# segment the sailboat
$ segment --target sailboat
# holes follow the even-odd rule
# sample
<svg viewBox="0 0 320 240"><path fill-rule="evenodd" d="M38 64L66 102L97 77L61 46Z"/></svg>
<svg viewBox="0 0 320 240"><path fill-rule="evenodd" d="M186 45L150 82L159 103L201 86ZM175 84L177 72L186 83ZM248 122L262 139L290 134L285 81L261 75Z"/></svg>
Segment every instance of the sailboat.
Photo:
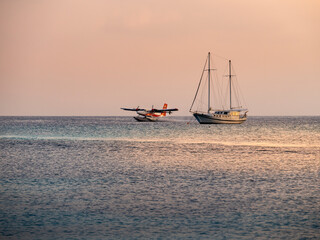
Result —
<svg viewBox="0 0 320 240"><path fill-rule="evenodd" d="M229 108L213 109L211 106L211 95L212 89L211 84L211 72L215 70L210 68L210 61L211 57L209 52L201 77L194 99L192 104L190 108L190 111L196 119L200 124L241 124L247 120L247 114L248 110L238 106L233 108L232 103L233 103L232 98L232 77L233 77L232 73L231 60L228 61L229 67L229 71L228 75L226 75L229 79ZM204 75L207 75L208 85L207 84L208 91L207 95L208 99L207 107L206 111L192 110L200 88L202 80ZM207 72L207 74L203 73Z"/></svg>

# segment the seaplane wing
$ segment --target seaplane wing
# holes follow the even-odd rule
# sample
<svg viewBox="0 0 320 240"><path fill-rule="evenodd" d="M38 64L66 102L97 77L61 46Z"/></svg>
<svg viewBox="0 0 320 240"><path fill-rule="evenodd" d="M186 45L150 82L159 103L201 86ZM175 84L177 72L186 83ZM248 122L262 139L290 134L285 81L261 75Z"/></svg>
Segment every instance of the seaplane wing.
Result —
<svg viewBox="0 0 320 240"><path fill-rule="evenodd" d="M172 108L174 109L154 109L151 111L156 112L160 112L158 113L167 112L178 111L178 109L176 108Z"/></svg>
<svg viewBox="0 0 320 240"><path fill-rule="evenodd" d="M129 111L147 111L145 109L135 108L121 108L122 110Z"/></svg>

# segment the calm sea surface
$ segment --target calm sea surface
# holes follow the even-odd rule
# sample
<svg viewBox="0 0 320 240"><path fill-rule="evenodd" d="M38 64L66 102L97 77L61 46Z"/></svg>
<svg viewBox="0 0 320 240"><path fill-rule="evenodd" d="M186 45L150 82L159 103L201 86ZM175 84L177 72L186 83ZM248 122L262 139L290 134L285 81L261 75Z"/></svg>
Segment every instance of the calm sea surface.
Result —
<svg viewBox="0 0 320 240"><path fill-rule="evenodd" d="M0 117L0 239L210 239L320 239L320 117L251 117L243 125L200 125L191 117L175 117L165 122L151 123L138 123L131 117Z"/></svg>

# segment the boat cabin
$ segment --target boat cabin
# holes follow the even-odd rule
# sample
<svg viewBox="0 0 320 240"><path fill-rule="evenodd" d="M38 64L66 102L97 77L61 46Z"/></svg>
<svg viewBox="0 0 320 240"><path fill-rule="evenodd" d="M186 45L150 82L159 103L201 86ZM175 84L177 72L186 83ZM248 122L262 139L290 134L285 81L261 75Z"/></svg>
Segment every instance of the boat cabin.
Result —
<svg viewBox="0 0 320 240"><path fill-rule="evenodd" d="M240 112L238 111L215 111L215 114L220 115L224 115L239 116L240 114Z"/></svg>

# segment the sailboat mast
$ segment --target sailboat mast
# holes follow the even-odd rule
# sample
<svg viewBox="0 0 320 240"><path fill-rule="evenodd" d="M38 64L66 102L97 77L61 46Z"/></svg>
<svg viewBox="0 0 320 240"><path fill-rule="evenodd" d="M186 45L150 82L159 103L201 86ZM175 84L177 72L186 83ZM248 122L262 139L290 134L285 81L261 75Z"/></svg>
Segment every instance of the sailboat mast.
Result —
<svg viewBox="0 0 320 240"><path fill-rule="evenodd" d="M231 85L231 77L232 79L231 70L231 60L229 60L229 80L230 94L230 110L232 107L232 102L231 95L232 97L231 88L232 88Z"/></svg>
<svg viewBox="0 0 320 240"><path fill-rule="evenodd" d="M210 107L211 109L210 104L210 51L208 54L208 114L210 111Z"/></svg>

